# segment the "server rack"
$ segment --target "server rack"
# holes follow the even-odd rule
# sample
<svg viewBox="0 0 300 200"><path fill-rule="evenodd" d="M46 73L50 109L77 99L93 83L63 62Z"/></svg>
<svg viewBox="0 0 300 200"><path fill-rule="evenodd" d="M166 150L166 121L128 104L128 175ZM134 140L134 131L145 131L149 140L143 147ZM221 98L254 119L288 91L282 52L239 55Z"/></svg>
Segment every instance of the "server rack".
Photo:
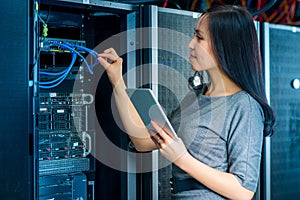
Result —
<svg viewBox="0 0 300 200"><path fill-rule="evenodd" d="M3 149L1 153L1 180L0 199L7 199L128 199L131 195L127 190L128 173L112 167L98 160L97 156L107 150L105 144L100 141L99 132L105 132L110 141L114 142L119 149L128 149L128 139L117 126L109 126L110 122L114 121L110 110L106 108L110 101L112 89L103 70L95 65L93 69L94 74L90 74L87 65L95 64L95 59L86 48L91 50L111 36L128 29L132 29L139 25L138 8L133 5L102 1L42 1L16 1L6 1L2 4L1 25L4 29L1 39L2 49L8 49L5 53L1 54L1 62L4 67L0 77L3 84L1 91L7 98L1 98L2 111L1 142ZM124 60L124 73L128 70L127 66L134 66L137 59L135 48L137 44L135 34L125 34L114 37L114 43L105 43L94 51L102 50L110 45L115 47L121 53ZM127 158L117 153L114 160L121 165L127 165ZM97 126L98 120L101 126Z"/></svg>
<svg viewBox="0 0 300 200"><path fill-rule="evenodd" d="M39 148L36 153L39 155L37 165L39 172L36 187L38 199L60 198L65 199L130 199L130 194L127 190L128 173L123 167L127 165L127 159L121 150L127 150L129 140L118 125L110 105L112 90L105 72L97 63L95 55L107 48L114 47L124 59L124 74L130 67L135 66L136 54L135 50L136 38L132 35L120 33L129 29L136 28L138 19L137 14L138 9L136 6L111 2L101 1L46 1L41 1L37 18L39 34L37 50L40 54L39 63L36 73L36 108L37 126L35 142ZM61 73L66 67L74 65L60 84L54 87L52 75ZM117 146L118 151L113 153L110 146ZM103 157L108 155L113 156L107 160ZM47 30L49 35L44 35Z"/></svg>
<svg viewBox="0 0 300 200"><path fill-rule="evenodd" d="M31 45L30 34L30 26L32 19L31 6L29 1L17 0L12 1L6 1L1 3L1 16L0 20L1 32L0 43L2 51L0 55L1 71L0 79L1 83L0 89L1 93L1 115L0 142L1 146L0 157L0 199L31 199L33 196L33 191L31 186L33 182L32 145L32 137L33 133L32 122L32 102L31 98L32 92L29 81L30 73L30 63L34 62L30 54Z"/></svg>
<svg viewBox="0 0 300 200"><path fill-rule="evenodd" d="M299 154L299 103L300 93L298 84L299 78L299 51L297 50L300 44L300 31L298 27L265 23L263 25L263 41L265 73L266 85L269 102L275 111L277 119L274 135L269 140L266 153L265 172L265 186L268 186L263 190L264 199L298 199L300 195L298 188L299 182L299 169L300 165Z"/></svg>

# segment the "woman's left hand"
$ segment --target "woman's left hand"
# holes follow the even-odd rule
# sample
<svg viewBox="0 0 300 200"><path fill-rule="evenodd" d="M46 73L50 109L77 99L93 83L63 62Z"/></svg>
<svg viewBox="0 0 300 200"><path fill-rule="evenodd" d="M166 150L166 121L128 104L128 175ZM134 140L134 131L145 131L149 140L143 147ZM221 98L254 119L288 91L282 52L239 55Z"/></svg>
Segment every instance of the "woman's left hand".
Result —
<svg viewBox="0 0 300 200"><path fill-rule="evenodd" d="M184 144L180 138L177 139L173 137L169 130L162 128L156 123L152 120L151 123L155 131L149 130L152 139L157 146L163 156L170 161L176 164L176 160L177 162L181 157L187 153L187 150Z"/></svg>

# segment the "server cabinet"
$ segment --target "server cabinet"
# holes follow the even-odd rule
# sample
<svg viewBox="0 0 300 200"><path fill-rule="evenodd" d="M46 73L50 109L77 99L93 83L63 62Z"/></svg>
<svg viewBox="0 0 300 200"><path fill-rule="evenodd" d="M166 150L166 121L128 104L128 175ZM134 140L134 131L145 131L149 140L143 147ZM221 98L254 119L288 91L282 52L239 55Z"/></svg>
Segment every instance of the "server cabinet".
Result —
<svg viewBox="0 0 300 200"><path fill-rule="evenodd" d="M164 8L158 8L158 29L160 34L158 34L158 42L159 46L158 51L158 71L157 75L158 87L158 99L165 109L168 115L177 107L182 99L190 89L188 86L188 80L194 73L191 68L188 58L189 58L190 52L188 45L193 36L194 29L201 13ZM171 173L172 167L170 163L169 165L162 166L158 173L159 191L159 199L170 199L171 194L169 182L169 178L173 175ZM162 161L162 158L158 159Z"/></svg>
<svg viewBox="0 0 300 200"><path fill-rule="evenodd" d="M185 79L182 74L185 73L186 77L192 75L182 69L186 67L188 55L189 55L188 46L188 42L191 38L193 31L194 25L193 13L191 12L160 8L153 5L141 5L141 29L139 29L139 35L142 39L139 46L141 65L137 66L135 84L136 87L144 87L151 88L166 111L170 113L171 109L177 106L179 102L174 93L182 98L184 94L179 92L187 92L187 81L180 85L179 81L175 80L177 76L180 80ZM158 151L143 153L137 156L137 165L141 173L130 179L138 184L136 199L170 199L170 193L169 183L170 173L170 164L160 156ZM189 36L175 29L180 27L173 21L179 20L184 17L185 21L179 25L183 25L186 21L189 23L184 25L192 25ZM173 88L174 82L178 83L177 88ZM194 13L195 19L200 14ZM180 35L180 39L175 37ZM173 20L175 15L177 18Z"/></svg>
<svg viewBox="0 0 300 200"><path fill-rule="evenodd" d="M271 106L274 108L277 119L274 135L270 139L267 151L265 167L266 172L265 185L267 186L264 191L264 199L299 199L300 195L299 188L300 179L299 134L299 108L300 92L299 88L300 70L299 71L300 55L299 51L300 39L299 28L288 26L265 23L263 27L264 55L264 59L267 90Z"/></svg>
<svg viewBox="0 0 300 200"><path fill-rule="evenodd" d="M34 73L34 101L35 125L34 136L37 174L36 183L36 199L127 199L127 195L132 195L127 190L127 182L128 178L127 165L128 137L123 132L117 116L113 114L113 109L112 89L104 70L97 61L97 54L108 48L113 47L124 60L124 75L130 67L135 66L136 54L135 50L136 38L132 30L129 35L127 30L137 28L137 13L138 9L135 5L131 5L102 1L68 1L60 0L54 1L42 0L35 3L35 10L36 50L38 58Z"/></svg>
<svg viewBox="0 0 300 200"><path fill-rule="evenodd" d="M162 8L155 6L147 6L143 13L144 17L143 25L150 28L147 35L148 36L147 45L142 46L146 49L143 54L149 59L144 59L149 65L149 67L143 70L143 79L138 82L138 86L145 86L146 85L151 88L157 97L160 103L168 115L178 106L180 101L189 90L188 85L188 78L192 76L194 73L191 69L188 59L190 52L188 46L189 43L192 38L195 25L200 14L198 13L167 8ZM171 193L169 183L169 179L171 176L171 164L163 158L161 156L156 150L152 154L152 176L147 178L151 180L151 189L153 194L152 199L170 199Z"/></svg>
<svg viewBox="0 0 300 200"><path fill-rule="evenodd" d="M33 181L32 146L32 111L31 90L29 81L30 73L30 64L32 60L30 56L30 48L32 40L30 40L30 23L32 19L31 6L30 1L16 0L11 1L6 1L1 3L1 16L0 20L1 32L1 47L2 51L0 55L1 71L0 79L1 83L0 89L1 93L1 114L0 143L2 148L0 152L0 199L31 199L33 195L32 185Z"/></svg>

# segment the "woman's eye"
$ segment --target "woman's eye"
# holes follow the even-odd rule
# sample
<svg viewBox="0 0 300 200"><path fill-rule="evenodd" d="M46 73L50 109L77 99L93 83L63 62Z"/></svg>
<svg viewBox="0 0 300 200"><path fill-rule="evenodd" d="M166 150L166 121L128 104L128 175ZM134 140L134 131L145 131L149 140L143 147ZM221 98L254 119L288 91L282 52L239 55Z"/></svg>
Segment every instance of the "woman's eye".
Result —
<svg viewBox="0 0 300 200"><path fill-rule="evenodd" d="M199 33L194 32L194 36L198 39L196 40L203 40L204 38L198 34Z"/></svg>

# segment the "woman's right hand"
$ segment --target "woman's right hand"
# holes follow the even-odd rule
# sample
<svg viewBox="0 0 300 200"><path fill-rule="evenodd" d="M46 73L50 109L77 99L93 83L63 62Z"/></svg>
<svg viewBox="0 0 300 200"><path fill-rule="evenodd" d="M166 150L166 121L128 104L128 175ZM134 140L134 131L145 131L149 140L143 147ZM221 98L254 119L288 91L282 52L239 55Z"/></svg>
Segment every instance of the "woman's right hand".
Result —
<svg viewBox="0 0 300 200"><path fill-rule="evenodd" d="M121 80L122 80L122 62L123 62L122 58L118 56L116 52L113 48L108 48L110 49L106 49L103 53L99 54L98 55L98 59L99 63L103 66L107 73L111 83L114 86L112 87L116 86L117 82Z"/></svg>

